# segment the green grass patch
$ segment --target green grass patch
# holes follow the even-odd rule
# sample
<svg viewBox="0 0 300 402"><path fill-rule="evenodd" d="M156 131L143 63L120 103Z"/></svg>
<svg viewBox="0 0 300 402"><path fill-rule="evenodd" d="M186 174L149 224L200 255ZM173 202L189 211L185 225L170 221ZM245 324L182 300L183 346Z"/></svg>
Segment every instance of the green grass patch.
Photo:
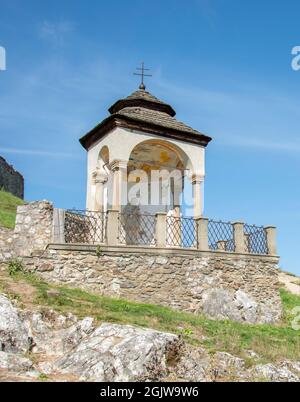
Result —
<svg viewBox="0 0 300 402"><path fill-rule="evenodd" d="M300 296L291 293L284 289L281 289L280 292L283 305L283 320L287 325L291 325L291 323L294 319L295 317L295 313L293 313L293 311L296 307L300 307ZM300 312L298 312L298 316L299 314ZM300 337L300 332L299 335Z"/></svg>
<svg viewBox="0 0 300 402"><path fill-rule="evenodd" d="M44 282L32 274L17 272L14 276L14 280L26 282L32 285L36 291L35 303L42 308L51 308L63 314L72 313L81 318L88 316L94 317L98 322L106 322L119 323L151 328L162 331L180 334L185 341L196 346L205 346L212 354L216 351L225 351L245 358L245 350L253 350L261 357L261 361L275 361L283 359L300 360L300 332L292 329L286 315L287 311L300 304L299 297L291 295L288 291L281 291L285 314L284 321L277 325L254 325L238 323L230 321L215 321L202 316L176 311L165 307L149 304L137 303L129 301L100 296L83 290L70 288L66 286L55 286ZM57 294L53 296L48 291L55 290Z"/></svg>
<svg viewBox="0 0 300 402"><path fill-rule="evenodd" d="M16 210L18 205L23 205L24 201L16 197L9 193L2 190L0 190L0 226L3 226L9 228L14 228L15 224L16 214Z"/></svg>
<svg viewBox="0 0 300 402"><path fill-rule="evenodd" d="M8 262L8 272L10 276L14 276L18 273L23 272L24 268L22 263L23 262L17 259L13 259Z"/></svg>

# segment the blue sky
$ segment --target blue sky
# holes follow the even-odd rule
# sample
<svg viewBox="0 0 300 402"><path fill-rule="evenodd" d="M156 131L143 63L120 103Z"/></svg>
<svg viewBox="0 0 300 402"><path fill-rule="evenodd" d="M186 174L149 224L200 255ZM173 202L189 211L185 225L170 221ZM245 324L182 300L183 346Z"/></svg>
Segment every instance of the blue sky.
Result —
<svg viewBox="0 0 300 402"><path fill-rule="evenodd" d="M153 77L148 82L148 91L173 105L179 119L212 136L214 140L207 149L207 172L205 194L205 212L208 217L277 226L282 268L300 274L298 250L300 243L300 188L299 184L300 162L299 114L300 106L300 71L296 72L291 69L291 49L300 43L300 1L176 0L164 0L66 1L0 0L0 45L7 49L7 71L0 71L0 153L26 176L26 200L50 199L58 206L83 208L85 204L86 154L77 140L107 115L107 108L116 100L127 95L137 88L137 78L131 74L140 61L144 60L152 70Z"/></svg>

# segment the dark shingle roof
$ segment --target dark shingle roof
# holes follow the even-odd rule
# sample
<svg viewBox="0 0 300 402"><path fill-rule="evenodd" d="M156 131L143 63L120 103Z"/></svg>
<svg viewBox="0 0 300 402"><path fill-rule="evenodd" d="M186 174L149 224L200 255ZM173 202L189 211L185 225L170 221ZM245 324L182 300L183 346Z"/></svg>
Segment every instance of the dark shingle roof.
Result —
<svg viewBox="0 0 300 402"><path fill-rule="evenodd" d="M149 109L138 107L128 107L119 111L118 115L126 116L138 122L144 122L152 124L166 128L168 128L180 131L187 133L202 135L204 135L196 130L183 123L172 117L166 113Z"/></svg>
<svg viewBox="0 0 300 402"><path fill-rule="evenodd" d="M175 138L205 146L210 142L211 138L200 132L179 121L174 116L177 114L171 106L163 102L148 92L143 90L138 90L127 97L118 101L109 108L110 115L79 140L86 149L116 125L128 127L169 137Z"/></svg>
<svg viewBox="0 0 300 402"><path fill-rule="evenodd" d="M143 99L149 101L155 102L161 104L167 104L165 103L154 96L148 92L143 90L139 90L132 93L132 94L125 98L126 100L135 99Z"/></svg>
<svg viewBox="0 0 300 402"><path fill-rule="evenodd" d="M109 109L109 113L113 114L118 112L126 107L146 107L147 109L151 109L161 111L166 113L171 116L175 116L176 114L175 110L171 106L164 102L160 100L148 92L143 90L139 90L134 92L130 95L124 99L119 100L113 105Z"/></svg>

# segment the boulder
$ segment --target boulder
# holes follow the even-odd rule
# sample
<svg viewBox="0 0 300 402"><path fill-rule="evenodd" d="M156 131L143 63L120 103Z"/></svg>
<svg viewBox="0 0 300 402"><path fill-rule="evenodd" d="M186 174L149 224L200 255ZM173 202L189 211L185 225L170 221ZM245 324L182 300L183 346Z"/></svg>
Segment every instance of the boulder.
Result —
<svg viewBox="0 0 300 402"><path fill-rule="evenodd" d="M230 320L249 323L273 323L278 319L278 315L269 307L267 303L258 305L256 301L246 293L240 289L236 291L220 288L214 288L208 290L203 293L202 302L203 313L210 318L220 320Z"/></svg>
<svg viewBox="0 0 300 402"><path fill-rule="evenodd" d="M276 366L273 364L266 364L264 365L259 365L255 367L252 371L253 374L260 379L262 378L273 382L299 382L300 380L300 379L296 374L286 367L283 366L285 365Z"/></svg>
<svg viewBox="0 0 300 402"><path fill-rule="evenodd" d="M30 329L30 333L34 343L32 350L33 353L43 353L52 356L60 356L70 351L80 343L87 335L91 334L94 329L93 318L87 317L81 321L75 322L70 321L67 317L58 316L53 313L52 316L47 319L40 313L36 313L27 319L27 324Z"/></svg>
<svg viewBox="0 0 300 402"><path fill-rule="evenodd" d="M156 331L148 329L143 329L125 325L111 324L103 324L79 344L76 348L61 359L55 362L52 369L64 374L72 374L77 376L84 381L112 382L143 381L156 381L166 374L168 369L168 365L172 365L176 360L182 345L180 338L175 335Z"/></svg>
<svg viewBox="0 0 300 402"><path fill-rule="evenodd" d="M21 356L17 354L12 353L0 352L0 369L4 369L15 372L25 372L29 371L33 369L33 362L27 358Z"/></svg>
<svg viewBox="0 0 300 402"><path fill-rule="evenodd" d="M225 289L219 288L215 288L204 292L203 297L203 310L204 314L213 319L224 320L228 319L236 321L242 321L242 316L241 311L238 307L234 302L234 298L232 293Z"/></svg>
<svg viewBox="0 0 300 402"><path fill-rule="evenodd" d="M201 348L193 348L189 346L185 345L183 349L178 362L175 366L170 368L170 373L166 381L176 381L199 382L212 382L210 359L210 355L205 349Z"/></svg>
<svg viewBox="0 0 300 402"><path fill-rule="evenodd" d="M16 308L12 304L8 298L4 295L0 294L0 350L7 352L26 352L30 347L30 340L28 336L28 332L24 323L21 319Z"/></svg>

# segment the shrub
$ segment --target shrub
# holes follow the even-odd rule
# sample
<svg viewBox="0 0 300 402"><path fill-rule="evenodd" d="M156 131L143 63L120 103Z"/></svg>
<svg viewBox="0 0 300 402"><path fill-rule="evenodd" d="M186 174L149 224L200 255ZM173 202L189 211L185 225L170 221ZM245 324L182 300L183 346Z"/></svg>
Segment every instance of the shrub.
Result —
<svg viewBox="0 0 300 402"><path fill-rule="evenodd" d="M8 264L8 271L10 276L13 276L17 274L17 273L24 272L24 267L22 261L15 259L11 260L10 260Z"/></svg>

